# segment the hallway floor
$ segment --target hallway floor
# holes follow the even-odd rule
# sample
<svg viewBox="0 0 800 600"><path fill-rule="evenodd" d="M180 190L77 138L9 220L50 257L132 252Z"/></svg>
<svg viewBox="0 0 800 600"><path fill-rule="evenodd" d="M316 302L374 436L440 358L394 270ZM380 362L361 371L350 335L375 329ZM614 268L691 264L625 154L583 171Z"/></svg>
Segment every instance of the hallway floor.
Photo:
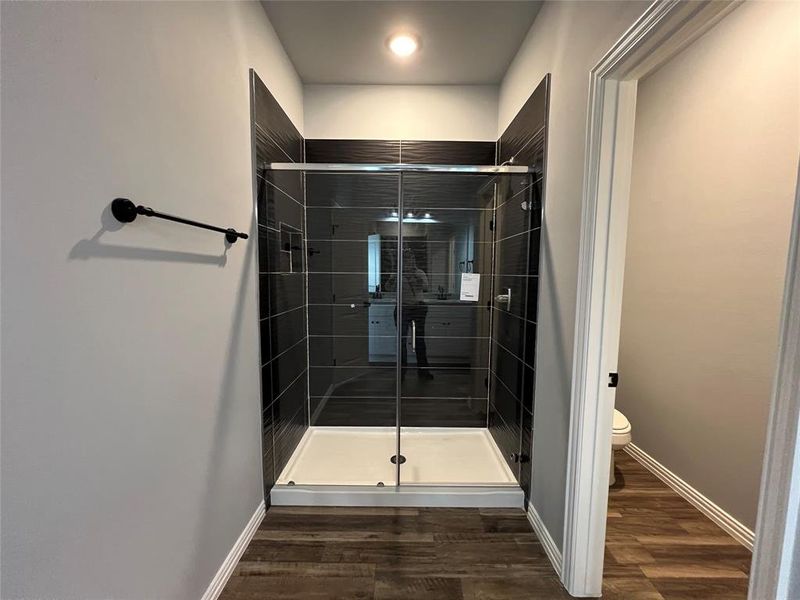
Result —
<svg viewBox="0 0 800 600"><path fill-rule="evenodd" d="M625 452L616 452L616 484L610 489L607 528L603 597L630 600L676 600L680 599L729 600L746 599L751 556L750 552L672 490Z"/></svg>
<svg viewBox="0 0 800 600"><path fill-rule="evenodd" d="M555 600L568 597L522 511L511 509L322 508L299 507L271 507L219 599L223 600L290 599L515 600ZM616 600L745 599L751 554L623 451L617 455L617 483L610 491L603 598Z"/></svg>
<svg viewBox="0 0 800 600"><path fill-rule="evenodd" d="M300 599L504 600L525 599L553 600L568 598L522 510L506 509L328 508L293 507L271 507L219 600Z"/></svg>

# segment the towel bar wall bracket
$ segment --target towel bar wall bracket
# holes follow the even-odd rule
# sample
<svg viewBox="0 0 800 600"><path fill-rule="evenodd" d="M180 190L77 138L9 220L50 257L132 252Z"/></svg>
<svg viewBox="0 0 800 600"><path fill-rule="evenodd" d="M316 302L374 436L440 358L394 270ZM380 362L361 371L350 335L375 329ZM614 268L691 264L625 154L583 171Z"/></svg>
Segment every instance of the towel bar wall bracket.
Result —
<svg viewBox="0 0 800 600"><path fill-rule="evenodd" d="M248 239L248 235L231 228L223 228L155 211L151 208L140 205L135 205L131 200L124 198L115 198L111 204L111 211L114 217L119 221L123 223L129 223L134 221L138 215L163 219L209 230L225 234L225 238L229 243L233 244L239 239Z"/></svg>

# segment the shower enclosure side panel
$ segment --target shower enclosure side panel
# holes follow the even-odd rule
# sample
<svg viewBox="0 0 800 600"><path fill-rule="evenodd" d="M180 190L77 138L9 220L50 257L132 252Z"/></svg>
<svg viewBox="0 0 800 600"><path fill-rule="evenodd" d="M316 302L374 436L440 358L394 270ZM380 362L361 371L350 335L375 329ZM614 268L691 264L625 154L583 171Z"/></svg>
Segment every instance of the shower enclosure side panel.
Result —
<svg viewBox="0 0 800 600"><path fill-rule="evenodd" d="M251 70L251 92L253 140L255 156L256 202L259 285L259 321L261 346L262 442L264 491L268 505L270 490L307 429L308 419L306 303L305 299L304 200L302 173L296 172L275 173L265 171L260 165L271 162L303 162L304 139L255 72Z"/></svg>
<svg viewBox="0 0 800 600"><path fill-rule="evenodd" d="M511 468L518 478L527 498L530 494L533 417L535 398L535 368L541 229L543 220L548 106L550 76L546 75L497 142L497 164L512 160L515 165L534 167L535 172L523 187L509 186L498 195L495 231L495 271L493 279L494 295L511 292L511 301L505 307L495 302L493 308L489 416L489 429Z"/></svg>

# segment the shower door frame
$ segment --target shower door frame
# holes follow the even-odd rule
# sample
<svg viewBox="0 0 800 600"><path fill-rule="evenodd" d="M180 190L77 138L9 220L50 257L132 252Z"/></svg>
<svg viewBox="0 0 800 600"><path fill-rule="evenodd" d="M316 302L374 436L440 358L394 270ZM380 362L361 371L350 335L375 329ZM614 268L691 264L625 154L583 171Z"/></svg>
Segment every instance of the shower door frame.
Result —
<svg viewBox="0 0 800 600"><path fill-rule="evenodd" d="M353 506L468 507L518 508L523 506L524 492L520 486L484 485L471 485L401 484L401 461L397 459L395 485L382 488L359 485L337 485L297 484L289 486L275 485L271 492L271 504L278 505ZM534 169L526 166L464 165L395 163L391 164L353 163L266 163L260 166L269 171L298 171L304 173L398 173L397 288L396 309L397 313L395 410L396 414L396 457L401 456L402 346L403 342L402 322L403 300L402 296L403 256L403 177L405 173L470 174L501 175L528 175L536 173Z"/></svg>

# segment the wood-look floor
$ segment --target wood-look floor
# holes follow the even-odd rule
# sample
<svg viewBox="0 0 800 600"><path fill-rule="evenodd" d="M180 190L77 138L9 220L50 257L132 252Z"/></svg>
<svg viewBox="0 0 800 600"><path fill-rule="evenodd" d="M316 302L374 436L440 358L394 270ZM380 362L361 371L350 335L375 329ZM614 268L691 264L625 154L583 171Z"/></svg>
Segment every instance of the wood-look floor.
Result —
<svg viewBox="0 0 800 600"><path fill-rule="evenodd" d="M272 507L267 514L221 595L221 600L357 599L450 600L554 600L570 597L562 587L522 510L492 509L332 508ZM610 491L603 598L626 600L670 600L682 598L726 599L745 598L751 554L628 456L618 452L617 484Z"/></svg>
<svg viewBox="0 0 800 600"><path fill-rule="evenodd" d="M567 598L539 542L533 533L522 510L504 509L326 508L272 507L242 558L222 595L221 600L280 599L379 599L426 600Z"/></svg>
<svg viewBox="0 0 800 600"><path fill-rule="evenodd" d="M729 600L746 598L751 558L751 553L626 453L616 452L616 484L610 489L604 572L604 598L632 600L676 600L680 599Z"/></svg>

